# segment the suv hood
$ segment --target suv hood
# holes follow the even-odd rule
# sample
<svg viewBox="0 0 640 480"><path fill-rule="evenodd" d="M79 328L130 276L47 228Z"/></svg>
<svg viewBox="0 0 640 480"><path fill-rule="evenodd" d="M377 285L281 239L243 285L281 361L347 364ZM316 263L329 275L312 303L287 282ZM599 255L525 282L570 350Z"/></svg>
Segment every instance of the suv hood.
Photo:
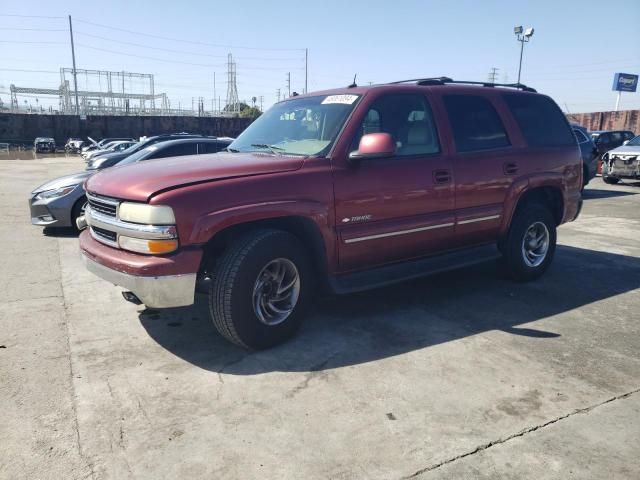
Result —
<svg viewBox="0 0 640 480"><path fill-rule="evenodd" d="M621 146L609 151L608 153L614 155L640 155L640 146L631 146L625 145L627 146Z"/></svg>
<svg viewBox="0 0 640 480"><path fill-rule="evenodd" d="M219 153L213 154L194 155L155 160L149 160L130 165L110 168L91 177L86 186L88 191L100 195L121 199L146 202L156 193L188 185L230 178L284 172L301 168L304 162L304 157L292 156L281 156L264 153Z"/></svg>
<svg viewBox="0 0 640 480"><path fill-rule="evenodd" d="M80 172L75 174L65 176L54 179L38 187L32 191L32 195L43 191L52 190L63 187L81 184L90 176L96 172Z"/></svg>

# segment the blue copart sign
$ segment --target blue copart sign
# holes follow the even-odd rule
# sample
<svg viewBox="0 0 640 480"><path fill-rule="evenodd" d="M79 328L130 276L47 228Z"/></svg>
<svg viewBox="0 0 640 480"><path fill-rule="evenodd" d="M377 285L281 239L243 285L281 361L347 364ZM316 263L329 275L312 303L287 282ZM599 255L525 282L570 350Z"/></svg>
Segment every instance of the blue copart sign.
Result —
<svg viewBox="0 0 640 480"><path fill-rule="evenodd" d="M638 82L638 75L623 73L615 73L614 78L612 90L616 91L629 92L634 92L637 90Z"/></svg>

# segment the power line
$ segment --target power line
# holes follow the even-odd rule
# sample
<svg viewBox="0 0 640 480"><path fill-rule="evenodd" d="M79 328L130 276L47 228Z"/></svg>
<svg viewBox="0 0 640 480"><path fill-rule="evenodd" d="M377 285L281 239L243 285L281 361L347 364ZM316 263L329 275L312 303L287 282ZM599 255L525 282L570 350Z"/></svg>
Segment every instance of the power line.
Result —
<svg viewBox="0 0 640 480"><path fill-rule="evenodd" d="M4 28L3 26L2 30L5 31L29 31L50 32L64 32L67 30L63 29L54 29L32 28Z"/></svg>
<svg viewBox="0 0 640 480"><path fill-rule="evenodd" d="M60 74L60 71L39 70L22 69L4 68L0 68L1 71L24 72L22 73L47 73Z"/></svg>
<svg viewBox="0 0 640 480"><path fill-rule="evenodd" d="M8 17L29 18L35 18L56 19L63 19L66 17L58 16L51 16L31 15L7 14L0 14L1 17Z"/></svg>
<svg viewBox="0 0 640 480"><path fill-rule="evenodd" d="M219 48L234 49L260 50L283 51L304 51L304 49L298 48L279 48L257 47L235 46L231 45L217 44L187 40L151 34L114 27L84 20L78 19L75 21L112 30L120 31L132 34L137 35L177 42L200 45Z"/></svg>
<svg viewBox="0 0 640 480"><path fill-rule="evenodd" d="M61 42L39 41L22 41L4 40L0 40L0 43L21 44L47 44L52 45L65 44L65 42Z"/></svg>
<svg viewBox="0 0 640 480"><path fill-rule="evenodd" d="M197 56L213 58L226 58L226 55L215 55L203 53L199 53L158 47L132 42L124 41L87 33L80 31L76 31L75 34L103 40L116 43L160 51ZM302 61L302 57L298 58L271 58L268 60L285 61ZM265 60L265 57L241 57L240 60Z"/></svg>

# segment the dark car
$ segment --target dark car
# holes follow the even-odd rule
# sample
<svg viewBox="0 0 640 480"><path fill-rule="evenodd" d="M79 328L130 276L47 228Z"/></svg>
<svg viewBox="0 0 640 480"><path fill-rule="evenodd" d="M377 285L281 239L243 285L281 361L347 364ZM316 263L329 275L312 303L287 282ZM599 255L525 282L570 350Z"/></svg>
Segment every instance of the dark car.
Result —
<svg viewBox="0 0 640 480"><path fill-rule="evenodd" d="M587 129L577 124L572 124L572 128L580 149L583 165L583 185L585 186L596 176L598 161L598 151Z"/></svg>
<svg viewBox="0 0 640 480"><path fill-rule="evenodd" d="M591 132L591 137L598 151L598 157L599 155L597 172L602 174L602 156L607 152L622 145L626 141L633 139L635 135L633 132L625 130L600 130Z"/></svg>
<svg viewBox="0 0 640 480"><path fill-rule="evenodd" d="M191 138L216 138L221 141L225 141L229 144L233 139L226 137L205 137L201 135L189 134L179 134L165 134L148 138L125 150L120 152L107 153L94 160L87 162L87 169L98 169L113 166L129 156L149 146L160 142Z"/></svg>
<svg viewBox="0 0 640 480"><path fill-rule="evenodd" d="M86 203L86 198L83 185L86 179L98 171L93 169L52 180L34 189L29 200L32 224L41 226L56 227L62 227L75 226L75 219L83 215ZM127 158L126 163L167 157L206 153L213 153L225 148L234 139L226 138L200 138L185 138L155 144L148 147Z"/></svg>
<svg viewBox="0 0 640 480"><path fill-rule="evenodd" d="M51 152L51 153L55 152L56 146L55 139L50 137L37 137L34 141L34 151L38 153L39 152Z"/></svg>

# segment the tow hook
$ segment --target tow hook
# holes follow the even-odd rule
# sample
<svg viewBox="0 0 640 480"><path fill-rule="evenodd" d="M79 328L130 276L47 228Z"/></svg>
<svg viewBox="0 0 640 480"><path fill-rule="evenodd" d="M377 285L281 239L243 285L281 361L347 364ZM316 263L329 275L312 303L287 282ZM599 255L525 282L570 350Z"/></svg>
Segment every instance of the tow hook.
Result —
<svg viewBox="0 0 640 480"><path fill-rule="evenodd" d="M76 218L76 225L78 229L78 230L82 230L86 228L88 225L87 223L84 215L83 215Z"/></svg>

